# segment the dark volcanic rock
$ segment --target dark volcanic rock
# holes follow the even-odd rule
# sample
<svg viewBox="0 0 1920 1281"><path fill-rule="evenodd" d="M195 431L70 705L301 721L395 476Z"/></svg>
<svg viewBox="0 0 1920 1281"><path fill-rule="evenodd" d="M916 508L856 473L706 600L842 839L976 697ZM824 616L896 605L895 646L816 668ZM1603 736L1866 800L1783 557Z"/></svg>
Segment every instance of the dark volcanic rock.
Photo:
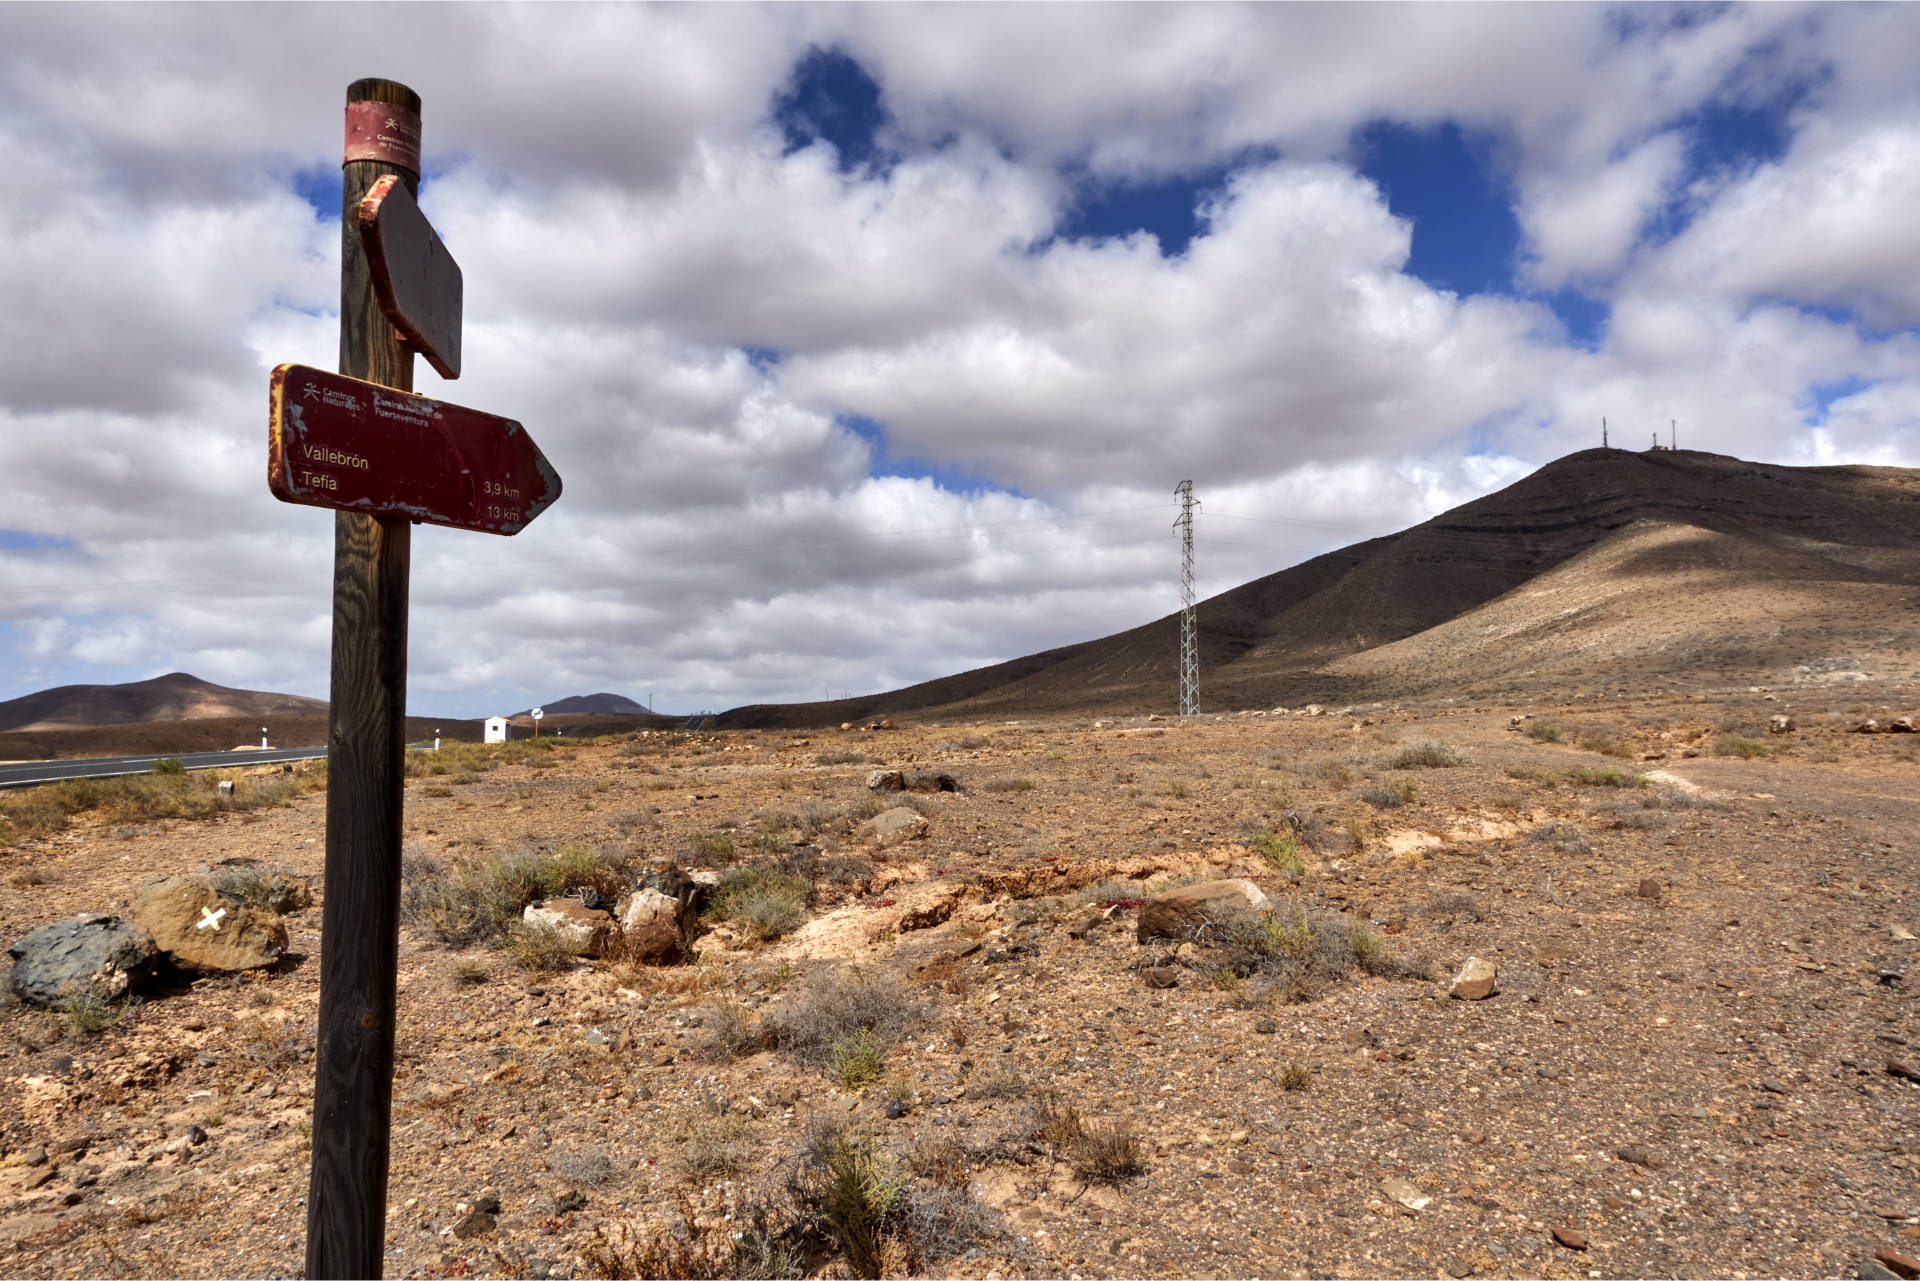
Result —
<svg viewBox="0 0 1920 1281"><path fill-rule="evenodd" d="M51 1008L59 1006L71 995L88 994L97 999L114 1000L152 973L158 953L153 936L142 926L106 914L52 923L31 932L8 949L15 962L9 979L12 990L25 1003Z"/></svg>

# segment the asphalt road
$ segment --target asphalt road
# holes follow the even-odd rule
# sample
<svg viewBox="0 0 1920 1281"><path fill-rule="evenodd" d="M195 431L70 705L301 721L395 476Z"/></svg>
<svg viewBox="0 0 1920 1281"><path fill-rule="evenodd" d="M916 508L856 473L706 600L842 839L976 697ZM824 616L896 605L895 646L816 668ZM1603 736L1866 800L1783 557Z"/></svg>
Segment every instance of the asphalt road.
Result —
<svg viewBox="0 0 1920 1281"><path fill-rule="evenodd" d="M107 758L86 758L0 764L0 788L19 787L71 778L120 776L149 772L154 761L163 757L151 755ZM296 748L178 754L184 766L188 770L236 768L279 762L311 759L327 756L326 747Z"/></svg>

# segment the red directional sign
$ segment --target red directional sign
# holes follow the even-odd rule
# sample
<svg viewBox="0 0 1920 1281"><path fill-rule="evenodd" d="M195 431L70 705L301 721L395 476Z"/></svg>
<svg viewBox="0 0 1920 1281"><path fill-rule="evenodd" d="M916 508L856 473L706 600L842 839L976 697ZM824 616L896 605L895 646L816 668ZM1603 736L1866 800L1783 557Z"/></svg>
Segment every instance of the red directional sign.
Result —
<svg viewBox="0 0 1920 1281"><path fill-rule="evenodd" d="M293 363L276 367L271 378L268 474L270 490L279 500L506 535L515 534L560 496L561 480L519 422Z"/></svg>
<svg viewBox="0 0 1920 1281"><path fill-rule="evenodd" d="M398 176L390 174L377 179L357 208L357 224L367 256L375 296L381 309L404 339L427 358L442 378L457 379L460 370L463 291L462 272Z"/></svg>

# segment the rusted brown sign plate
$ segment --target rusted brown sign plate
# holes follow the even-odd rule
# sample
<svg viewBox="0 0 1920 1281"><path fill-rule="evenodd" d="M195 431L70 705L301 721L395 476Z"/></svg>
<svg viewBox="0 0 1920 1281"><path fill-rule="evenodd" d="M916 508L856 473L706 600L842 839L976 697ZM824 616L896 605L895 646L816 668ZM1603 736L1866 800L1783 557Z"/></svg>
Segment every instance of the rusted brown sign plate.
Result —
<svg viewBox="0 0 1920 1281"><path fill-rule="evenodd" d="M379 178L358 207L357 218L378 305L404 339L426 357L442 378L455 379L460 373L463 290L462 272L408 191L395 175Z"/></svg>
<svg viewBox="0 0 1920 1281"><path fill-rule="evenodd" d="M288 363L275 369L271 377L268 470L269 489L279 500L506 535L515 534L560 496L562 481L519 422L309 367Z"/></svg>

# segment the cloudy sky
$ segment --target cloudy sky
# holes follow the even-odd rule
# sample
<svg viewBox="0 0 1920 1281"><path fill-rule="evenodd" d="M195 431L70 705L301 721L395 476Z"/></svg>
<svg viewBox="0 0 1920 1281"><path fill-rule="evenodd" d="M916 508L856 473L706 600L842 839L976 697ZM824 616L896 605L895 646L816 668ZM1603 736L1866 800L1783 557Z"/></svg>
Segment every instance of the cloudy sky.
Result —
<svg viewBox="0 0 1920 1281"><path fill-rule="evenodd" d="M1407 526L1600 438L1639 448L1676 418L1682 445L1780 462L1920 463L1920 5L1484 5L216 6L0 5L0 508L0 696L184 670L223 684L326 696L332 520L269 497L264 474L267 371L285 360L332 367L337 339L341 103L350 80L387 75L423 95L426 210L466 273L465 376L447 384L418 362L419 391L524 421L566 481L562 501L514 539L422 527L414 539L410 704L423 713L471 716L606 689L678 712L875 691L1118 630L1177 607L1174 485L1194 480L1201 590L1209 594L1358 538Z"/></svg>

